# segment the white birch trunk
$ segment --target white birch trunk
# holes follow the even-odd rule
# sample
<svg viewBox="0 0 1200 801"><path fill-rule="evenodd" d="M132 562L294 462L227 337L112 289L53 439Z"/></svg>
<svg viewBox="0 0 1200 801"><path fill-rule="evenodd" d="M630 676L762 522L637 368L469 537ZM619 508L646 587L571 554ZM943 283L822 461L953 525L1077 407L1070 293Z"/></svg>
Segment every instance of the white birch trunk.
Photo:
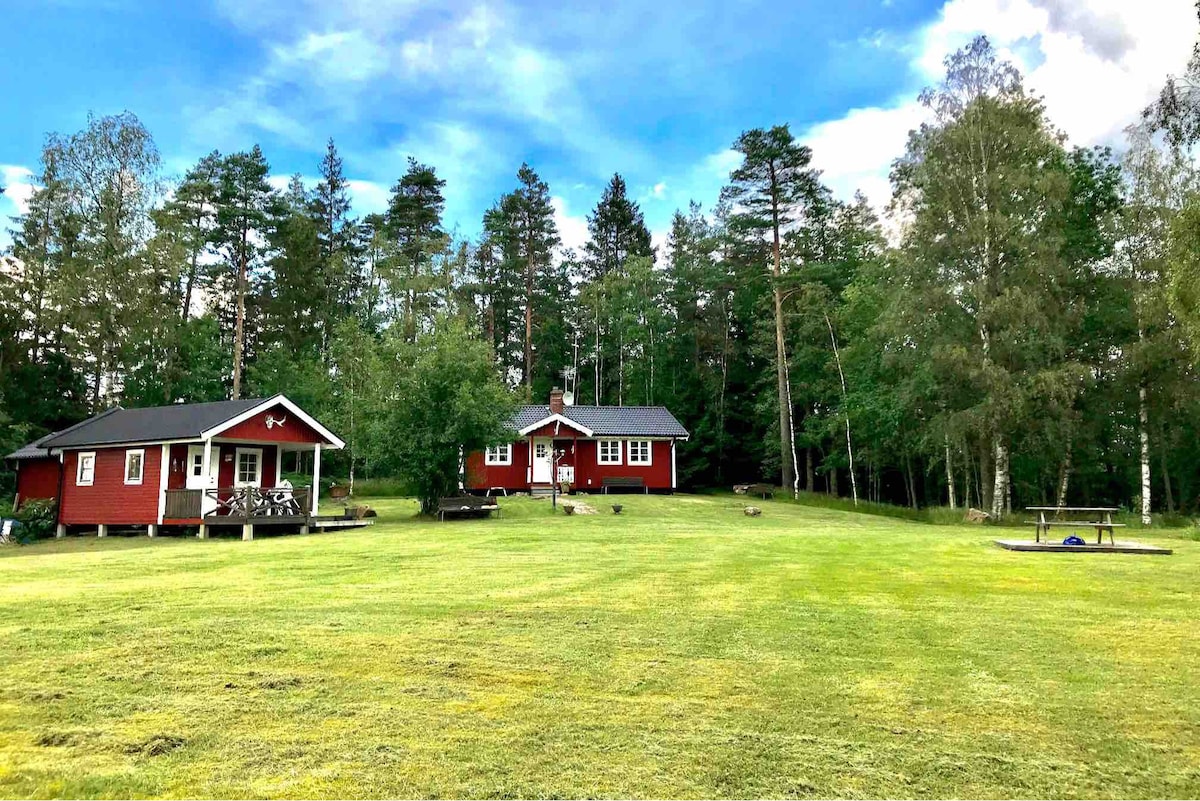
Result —
<svg viewBox="0 0 1200 801"><path fill-rule="evenodd" d="M951 449L948 435L944 435L944 442L945 466L948 489L948 496L949 506L952 510L957 508L956 492L951 453Z"/></svg>
<svg viewBox="0 0 1200 801"><path fill-rule="evenodd" d="M1148 409L1147 392L1145 386L1139 386L1139 430L1141 473L1141 497L1140 501L1141 513L1141 518L1143 525L1150 525L1152 520L1151 511L1151 479L1150 456L1148 428Z"/></svg>
<svg viewBox="0 0 1200 801"><path fill-rule="evenodd" d="M1006 505L1008 477L1007 449L1000 436L994 436L993 453L995 466L991 510L992 519L998 519L1003 516Z"/></svg>

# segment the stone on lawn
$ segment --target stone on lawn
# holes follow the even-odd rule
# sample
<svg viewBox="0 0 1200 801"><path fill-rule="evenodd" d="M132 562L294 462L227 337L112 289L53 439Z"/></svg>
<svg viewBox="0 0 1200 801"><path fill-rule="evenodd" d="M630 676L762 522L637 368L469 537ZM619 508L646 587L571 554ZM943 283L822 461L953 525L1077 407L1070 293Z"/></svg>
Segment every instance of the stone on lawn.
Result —
<svg viewBox="0 0 1200 801"><path fill-rule="evenodd" d="M762 511L759 507L753 506L746 506L743 511L746 516L756 517L761 515Z"/></svg>

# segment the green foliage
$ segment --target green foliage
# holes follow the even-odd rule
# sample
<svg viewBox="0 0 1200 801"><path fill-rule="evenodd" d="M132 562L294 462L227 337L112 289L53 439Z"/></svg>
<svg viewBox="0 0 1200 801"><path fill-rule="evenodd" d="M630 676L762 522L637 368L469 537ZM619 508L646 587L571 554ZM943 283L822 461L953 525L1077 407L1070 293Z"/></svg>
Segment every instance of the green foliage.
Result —
<svg viewBox="0 0 1200 801"><path fill-rule="evenodd" d="M458 321L444 320L430 333L421 335L413 345L401 344L387 414L389 437L383 448L396 465L398 475L420 499L422 513L433 513L439 498L455 494L459 484L461 455L509 440L511 433L504 427L513 409L514 399L496 374L492 354L487 345Z"/></svg>
<svg viewBox="0 0 1200 801"><path fill-rule="evenodd" d="M57 522L57 505L54 500L46 499L36 499L23 502L18 510L13 514L13 518L20 522L21 526L17 532L18 542L23 544L39 539L47 538L54 535Z"/></svg>

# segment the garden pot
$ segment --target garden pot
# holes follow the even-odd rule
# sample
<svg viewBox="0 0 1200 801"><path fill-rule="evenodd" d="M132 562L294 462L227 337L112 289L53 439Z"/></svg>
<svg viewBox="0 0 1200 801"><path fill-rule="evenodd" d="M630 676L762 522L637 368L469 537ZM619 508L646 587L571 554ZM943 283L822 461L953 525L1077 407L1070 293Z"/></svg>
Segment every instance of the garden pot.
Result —
<svg viewBox="0 0 1200 801"><path fill-rule="evenodd" d="M620 514L623 509L623 505L618 504L614 504L612 507L614 514Z"/></svg>

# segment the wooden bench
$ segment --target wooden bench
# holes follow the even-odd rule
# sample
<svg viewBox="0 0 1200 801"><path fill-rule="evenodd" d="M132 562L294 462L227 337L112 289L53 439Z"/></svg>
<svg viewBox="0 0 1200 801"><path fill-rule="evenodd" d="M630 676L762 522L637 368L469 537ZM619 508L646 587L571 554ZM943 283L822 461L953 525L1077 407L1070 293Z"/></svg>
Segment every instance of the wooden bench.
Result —
<svg viewBox="0 0 1200 801"><path fill-rule="evenodd" d="M1035 526L1035 542L1040 542L1043 534L1048 541L1051 527L1095 528L1097 535L1097 544L1101 544L1105 531L1110 536L1110 544L1115 545L1113 530L1119 527L1125 527L1125 524L1112 522L1112 514L1119 510L1114 507L1027 507L1027 511L1036 512L1039 519L1026 522ZM1067 520L1053 519L1065 513L1078 513L1088 516L1092 519L1082 520Z"/></svg>
<svg viewBox="0 0 1200 801"><path fill-rule="evenodd" d="M502 511L495 499L470 495L439 499L438 510L439 521L444 521L447 515L473 517L488 517L493 510L499 515Z"/></svg>
<svg viewBox="0 0 1200 801"><path fill-rule="evenodd" d="M639 477L606 477L602 479L602 487L604 494L608 494L610 488L635 490L640 489L644 494L648 494L648 489L643 478Z"/></svg>

